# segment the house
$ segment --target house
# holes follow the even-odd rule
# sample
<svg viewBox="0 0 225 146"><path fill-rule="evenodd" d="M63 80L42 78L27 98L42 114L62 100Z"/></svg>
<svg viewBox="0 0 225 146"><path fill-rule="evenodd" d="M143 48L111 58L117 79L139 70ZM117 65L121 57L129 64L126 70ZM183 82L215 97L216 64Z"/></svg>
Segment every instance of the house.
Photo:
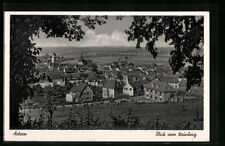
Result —
<svg viewBox="0 0 225 146"><path fill-rule="evenodd" d="M93 101L93 93L92 89L86 84L82 83L80 84L78 84L74 85L70 91L70 93L67 93L66 96L66 101L69 102L82 103L89 102Z"/></svg>
<svg viewBox="0 0 225 146"><path fill-rule="evenodd" d="M65 80L63 79L53 79L53 85L55 86L56 85L61 86L65 86Z"/></svg>
<svg viewBox="0 0 225 146"><path fill-rule="evenodd" d="M143 83L144 84L148 83L147 82L146 80L142 81L143 80L138 80L140 81L130 82L129 83L133 88L134 97L135 96L140 96L144 95Z"/></svg>
<svg viewBox="0 0 225 146"><path fill-rule="evenodd" d="M70 83L76 83L74 82L79 83L77 82L82 81L80 74L81 73L76 72L76 73L65 74L65 76Z"/></svg>
<svg viewBox="0 0 225 146"><path fill-rule="evenodd" d="M53 82L54 87L56 85L62 86L65 86L65 79L63 75L59 72L55 71L56 72L49 72L49 75Z"/></svg>
<svg viewBox="0 0 225 146"><path fill-rule="evenodd" d="M167 76L164 76L160 79L162 82L166 82L167 83L174 88L179 88L179 81L177 77L172 75L165 75Z"/></svg>
<svg viewBox="0 0 225 146"><path fill-rule="evenodd" d="M154 80L149 83L150 84L145 84L143 85L144 89L144 95L145 97L150 99L155 102L163 102L168 101L171 94L172 93L176 91L170 86L166 83L165 82L161 82L157 80Z"/></svg>
<svg viewBox="0 0 225 146"><path fill-rule="evenodd" d="M102 95L103 98L114 98L115 96L115 84L116 84L115 80L107 80L103 82Z"/></svg>
<svg viewBox="0 0 225 146"><path fill-rule="evenodd" d="M96 74L91 74L93 75L90 75L87 79L89 85L94 86L99 86L99 80L100 80L97 76Z"/></svg>
<svg viewBox="0 0 225 146"><path fill-rule="evenodd" d="M132 86L128 83L127 82L123 88L123 94L129 95L130 96L134 96L134 90Z"/></svg>
<svg viewBox="0 0 225 146"><path fill-rule="evenodd" d="M71 67L70 67L66 68L63 70L65 73L73 73L77 71L73 68Z"/></svg>
<svg viewBox="0 0 225 146"><path fill-rule="evenodd" d="M40 80L38 84L43 88L44 88L48 86L54 87L53 86L53 82L51 82L51 80L49 76L45 76L44 79Z"/></svg>

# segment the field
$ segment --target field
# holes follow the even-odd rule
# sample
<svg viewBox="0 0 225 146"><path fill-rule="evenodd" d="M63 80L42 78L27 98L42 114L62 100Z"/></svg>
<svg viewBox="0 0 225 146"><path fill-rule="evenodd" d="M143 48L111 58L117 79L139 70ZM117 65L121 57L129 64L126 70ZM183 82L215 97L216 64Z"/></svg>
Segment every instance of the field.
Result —
<svg viewBox="0 0 225 146"><path fill-rule="evenodd" d="M145 50L141 50L137 51L136 48L128 47L82 47L84 48L78 47L67 47L61 48L57 47L55 48L43 48L43 51L40 53L47 54L45 53L51 54L55 52L55 53L60 56L71 57L74 59L64 62L65 63L77 63L80 57L81 53L88 59L92 59L94 62L98 62L101 64L106 64L114 62L119 61L119 58L126 56L128 57L127 61L130 62L134 63L135 65L139 65L155 63L159 63L168 64L169 54L171 48L159 48L158 50L159 54L157 55L160 56L156 59L154 59L150 53L151 52L146 52Z"/></svg>
<svg viewBox="0 0 225 146"><path fill-rule="evenodd" d="M122 103L112 104L112 115L111 112L111 107L110 103L106 104L90 105L87 107L83 105L72 107L57 108L53 115L53 122L58 122L58 123L68 119L71 115L71 114L77 118L83 118L83 119L87 116L88 110L89 107L90 114L91 113L95 117L99 117L101 121L105 121L112 122L112 118L109 116L113 115L120 116L125 118L127 115L130 108L132 110L132 114L139 117L142 124L143 123L148 123L149 121L154 122L157 118L157 117L161 120L159 121L165 122L172 126L173 125L179 125L183 123L190 122L195 125L196 125L196 129L202 129L203 123L202 121L195 121L196 117L197 109L197 105L195 101L191 102L187 102L183 104L184 103L141 103L143 104L133 103L128 102ZM32 110L30 113L32 118L38 118L38 117L40 110L36 109L37 110ZM203 108L202 101L198 104L199 113L199 117L202 118L203 112L202 113ZM186 110L183 110L183 106L184 108Z"/></svg>

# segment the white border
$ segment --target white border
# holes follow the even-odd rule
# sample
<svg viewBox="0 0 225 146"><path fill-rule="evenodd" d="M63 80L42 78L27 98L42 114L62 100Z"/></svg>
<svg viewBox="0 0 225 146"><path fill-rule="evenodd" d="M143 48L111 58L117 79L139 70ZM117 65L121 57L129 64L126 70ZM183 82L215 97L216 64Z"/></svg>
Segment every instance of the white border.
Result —
<svg viewBox="0 0 225 146"><path fill-rule="evenodd" d="M104 11L98 12L93 11L65 12L52 11L50 12L36 11L28 12L30 11L17 12L9 11L4 13L4 72L4 141L137 141L160 142L191 142L195 141L198 142L202 141L206 142L210 141L209 131L210 127L210 114L209 116L210 108L210 101L209 96L210 86L210 77L209 72L210 68L209 39L209 12L205 11L195 11L183 12L179 11L157 12L123 12L119 11L115 12ZM121 15L125 16L132 15L141 15L164 16L189 16L193 15L197 16L201 15L204 16L204 130L9 130L9 95L10 67L9 69L10 61L10 15L111 15L109 16L117 15ZM167 132L165 133L171 132L175 133L182 132L193 132L197 134L196 138L191 137L183 137L177 136L173 137L163 136L155 136L156 131ZM13 136L14 131L19 131L27 134L27 136Z"/></svg>

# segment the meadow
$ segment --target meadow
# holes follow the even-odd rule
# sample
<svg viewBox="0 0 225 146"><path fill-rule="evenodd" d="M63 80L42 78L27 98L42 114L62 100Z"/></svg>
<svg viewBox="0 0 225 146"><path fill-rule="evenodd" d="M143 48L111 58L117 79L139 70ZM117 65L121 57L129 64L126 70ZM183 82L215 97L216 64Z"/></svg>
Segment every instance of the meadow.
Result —
<svg viewBox="0 0 225 146"><path fill-rule="evenodd" d="M140 123L144 123L145 124L150 122L154 123L157 119L163 124L167 124L171 127L168 129L172 129L176 126L180 126L189 122L194 126L193 129L203 129L203 121L199 120L195 121L197 114L197 105L196 100L192 102L178 103L141 103L143 104L137 103L128 102L120 103L115 103L111 105L110 103L93 105L93 104L88 106L84 104L84 105L75 106L60 108L56 109L53 114L53 123L60 123L64 121L69 119L71 116L78 120L79 119L85 119L88 114L93 115L93 119L99 118L101 122L106 122L111 123L113 122L111 116L119 116L122 118L126 118L130 109L133 115L138 117L140 119ZM203 113L203 102L199 100L198 106L199 118L202 119ZM30 114L32 118L38 118L41 109L31 110ZM47 113L44 114L47 116ZM105 127L100 127L103 128Z"/></svg>

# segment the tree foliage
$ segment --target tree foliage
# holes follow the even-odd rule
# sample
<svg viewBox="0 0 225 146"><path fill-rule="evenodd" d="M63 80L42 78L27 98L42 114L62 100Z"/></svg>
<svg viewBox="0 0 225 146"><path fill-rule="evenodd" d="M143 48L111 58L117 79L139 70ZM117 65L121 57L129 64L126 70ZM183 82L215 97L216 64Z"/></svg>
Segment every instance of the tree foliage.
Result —
<svg viewBox="0 0 225 146"><path fill-rule="evenodd" d="M10 127L15 128L18 122L18 114L19 104L23 99L33 94L29 84L37 81L38 80L36 75L39 74L35 68L35 63L38 61L37 56L42 49L35 47L35 43L32 42L34 36L39 36L41 32L45 33L47 37L62 37L72 40L80 41L84 37L85 33L82 28L83 24L89 28L94 29L96 25L101 25L106 23L107 16L78 16L50 15L52 16L44 15L11 15L10 20L10 122L11 120Z"/></svg>
<svg viewBox="0 0 225 146"><path fill-rule="evenodd" d="M125 31L128 36L128 41L136 41L136 48L141 48L140 45L141 43L146 42L146 47L147 51L151 52L151 53L155 59L158 54L155 44L159 37L165 35L165 42L167 42L174 46L175 49L170 52L170 57L169 62L174 74L180 70L180 69L186 65L188 65L187 69L185 70L184 75L187 79L187 89L190 89L195 83L200 85L203 75L203 50L204 38L203 36L204 32L204 28L203 24L204 22L204 18L200 16L196 17L197 16L134 16L132 23L128 30Z"/></svg>

